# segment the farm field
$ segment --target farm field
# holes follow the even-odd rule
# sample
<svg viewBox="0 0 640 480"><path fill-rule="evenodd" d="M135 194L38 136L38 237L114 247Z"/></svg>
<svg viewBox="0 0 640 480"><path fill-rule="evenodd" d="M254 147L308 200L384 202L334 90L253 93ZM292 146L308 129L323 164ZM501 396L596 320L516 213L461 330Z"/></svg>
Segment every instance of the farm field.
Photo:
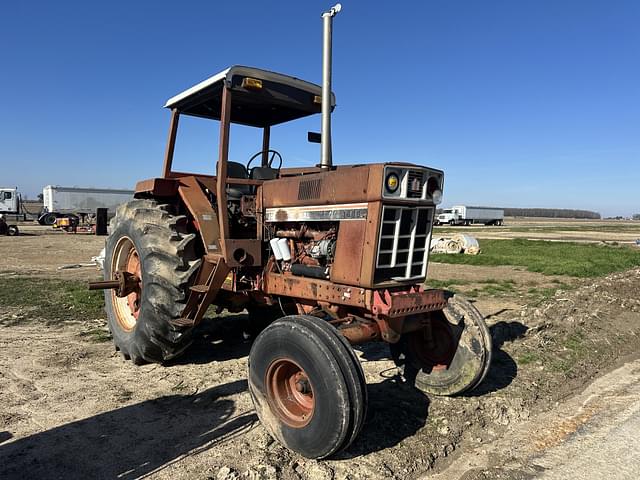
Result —
<svg viewBox="0 0 640 480"><path fill-rule="evenodd" d="M481 225L453 227L449 226L439 226L434 228L434 236L456 233L468 233L482 239L507 239L520 238L534 240L568 241L579 242L598 242L632 244L640 237L640 221L543 219L506 217L502 227Z"/></svg>
<svg viewBox="0 0 640 480"><path fill-rule="evenodd" d="M357 441L339 457L324 461L307 460L288 451L272 440L254 414L245 378L250 341L243 339L244 314L221 315L202 324L197 339L184 356L167 365L136 366L122 360L111 344L102 308L102 293L86 291L85 283L101 276L95 267L57 269L61 266L86 263L103 248L104 238L55 232L46 227L20 225L25 236L0 239L0 478L41 478L274 479L337 479L414 478L445 470L452 461L494 442L515 426L545 414L583 390L593 379L636 356L640 348L640 249L630 245L640 234L640 222L508 220L505 227L440 228L437 232L471 232L479 238L483 253L476 257L433 256L427 286L452 289L471 298L486 317L494 340L494 362L486 382L469 395L453 398L427 397L399 382L385 344L370 344L357 348L368 382L370 414ZM541 240L575 241L562 245Z"/></svg>

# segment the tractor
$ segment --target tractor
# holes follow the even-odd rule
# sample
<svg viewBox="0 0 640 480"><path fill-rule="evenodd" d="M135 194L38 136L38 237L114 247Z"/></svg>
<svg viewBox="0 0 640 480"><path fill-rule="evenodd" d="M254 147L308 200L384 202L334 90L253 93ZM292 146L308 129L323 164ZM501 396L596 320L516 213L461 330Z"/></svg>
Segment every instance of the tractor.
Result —
<svg viewBox="0 0 640 480"><path fill-rule="evenodd" d="M331 114L337 104L331 88L331 40L333 19L340 9L339 4L323 14L323 70L321 86L290 76L247 66L232 66L166 101L171 116L162 176L137 182L134 199L118 208L107 239L103 281L91 283L90 288L104 289L108 323L117 349L135 364L168 361L181 354L192 342L195 329L211 305L232 312L246 311L255 333L248 360L248 387L259 419L277 441L307 458L323 459L347 448L359 433L367 413L367 388L364 374L352 345L378 341L387 342L402 378L426 394L455 395L471 390L483 381L491 361L491 337L481 314L468 300L442 290L424 288L435 207L442 201L443 171L412 163L333 165L331 145ZM179 119L186 114L219 123L219 148L214 175L174 171L172 165ZM272 127L316 114L321 114L321 134L309 132L309 140L320 143L320 162L315 166L288 168L286 158L269 143ZM229 160L230 124L239 124L261 129L262 143L245 163Z"/></svg>

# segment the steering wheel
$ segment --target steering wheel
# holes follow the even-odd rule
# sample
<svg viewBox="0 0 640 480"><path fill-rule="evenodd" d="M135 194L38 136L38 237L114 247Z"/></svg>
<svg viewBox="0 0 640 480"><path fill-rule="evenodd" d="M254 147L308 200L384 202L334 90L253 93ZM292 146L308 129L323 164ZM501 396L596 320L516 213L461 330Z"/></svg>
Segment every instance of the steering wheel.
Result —
<svg viewBox="0 0 640 480"><path fill-rule="evenodd" d="M258 152L251 157L247 163L246 166L247 171L250 172L250 166L255 159L260 156L264 153L271 153L271 157L266 165L270 168L273 168L272 165L276 156L278 157L279 162L277 170L280 170L283 162L281 154L278 151L271 149L267 150L263 150Z"/></svg>

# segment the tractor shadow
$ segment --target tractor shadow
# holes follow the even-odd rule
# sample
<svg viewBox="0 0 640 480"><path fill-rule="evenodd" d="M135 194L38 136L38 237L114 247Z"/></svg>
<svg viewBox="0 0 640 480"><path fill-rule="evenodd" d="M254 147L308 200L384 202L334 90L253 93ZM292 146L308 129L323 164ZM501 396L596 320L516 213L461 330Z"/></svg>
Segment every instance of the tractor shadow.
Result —
<svg viewBox="0 0 640 480"><path fill-rule="evenodd" d="M476 397L480 396L503 389L510 385L517 376L518 372L518 366L514 359L505 351L502 348L505 343L510 342L522 337L526 334L528 327L517 321L505 322L507 321L501 321L489 327L493 343L493 350L492 363L486 377L480 385L470 392L462 395L469 397Z"/></svg>
<svg viewBox="0 0 640 480"><path fill-rule="evenodd" d="M415 434L426 424L430 402L428 397L418 390L406 384L398 382L392 371L381 372L387 378L382 383L368 384L369 402L368 416L359 436L347 451L339 455L337 459L349 459L394 446ZM528 327L517 321L507 322L501 321L490 327L493 345L492 364L484 381L471 392L462 394L466 397L477 397L506 388L516 378L518 371L516 361L501 348L505 343L518 339L525 335ZM357 345L362 358L369 361L391 360L388 346L381 342Z"/></svg>
<svg viewBox="0 0 640 480"><path fill-rule="evenodd" d="M389 448L395 446L405 439L414 435L426 424L430 402L427 396L416 389L400 383L393 379L387 379L380 383L367 385L369 400L367 417L360 433L352 445L345 451L337 455L336 459L350 459Z"/></svg>
<svg viewBox="0 0 640 480"><path fill-rule="evenodd" d="M0 431L0 443L2 443L12 438L13 436L10 432L6 431Z"/></svg>
<svg viewBox="0 0 640 480"><path fill-rule="evenodd" d="M518 367L514 359L502 348L505 343L513 341L522 337L526 334L528 327L517 321L501 321L489 327L492 340L493 348L492 363L486 377L480 385L470 392L462 394L464 396L473 397L480 396L503 389L510 385L517 376L518 372ZM361 353L361 358L366 361L392 360L388 345L382 341L355 346ZM386 372L386 376L394 375L390 372Z"/></svg>
<svg viewBox="0 0 640 480"><path fill-rule="evenodd" d="M90 417L10 442L0 443L0 478L9 479L37 478L41 479L56 478L74 479L105 478L133 479L143 477L175 461L185 454L205 451L248 431L257 423L257 416L251 411L237 414L232 396L243 392L248 388L245 379L217 386L195 395L174 395L146 401Z"/></svg>
<svg viewBox="0 0 640 480"><path fill-rule="evenodd" d="M391 360L391 356L389 346L386 342L378 341L380 342L372 342L356 345L355 344L354 349L360 352L360 358L365 361L372 361Z"/></svg>
<svg viewBox="0 0 640 480"><path fill-rule="evenodd" d="M245 338L244 334L247 329L248 319L248 314L231 314L212 317L205 317L194 331L194 340L191 346L179 357L173 361L167 362L167 366L176 365L199 364L206 364L215 361L222 361L246 357L249 353L253 338Z"/></svg>

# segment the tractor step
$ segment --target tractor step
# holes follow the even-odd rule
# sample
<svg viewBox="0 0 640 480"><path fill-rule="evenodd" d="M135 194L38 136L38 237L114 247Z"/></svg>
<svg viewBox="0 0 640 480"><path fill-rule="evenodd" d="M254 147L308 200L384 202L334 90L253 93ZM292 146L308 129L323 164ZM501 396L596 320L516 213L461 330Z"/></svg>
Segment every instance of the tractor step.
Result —
<svg viewBox="0 0 640 480"><path fill-rule="evenodd" d="M182 327L192 327L196 325L200 322L209 306L216 297L226 278L230 270L223 258L216 258L214 263L210 261L204 263L198 276L197 283L190 287L190 294L181 317L170 322L172 325Z"/></svg>
<svg viewBox="0 0 640 480"><path fill-rule="evenodd" d="M174 320L169 321L173 326L180 327L191 327L195 325L195 323L194 319L191 319L182 317Z"/></svg>

